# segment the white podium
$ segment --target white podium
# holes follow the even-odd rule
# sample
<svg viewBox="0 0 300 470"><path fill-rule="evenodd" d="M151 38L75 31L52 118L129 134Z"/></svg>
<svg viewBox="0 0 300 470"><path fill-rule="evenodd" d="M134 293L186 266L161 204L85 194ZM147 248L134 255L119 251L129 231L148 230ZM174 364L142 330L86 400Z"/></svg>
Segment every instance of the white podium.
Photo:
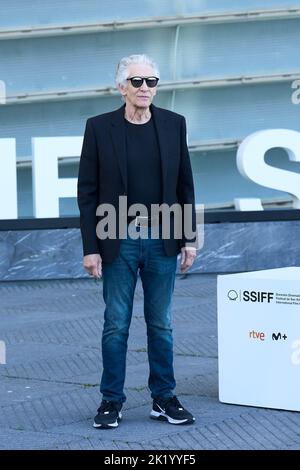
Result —
<svg viewBox="0 0 300 470"><path fill-rule="evenodd" d="M219 398L221 402L245 405L300 411L300 267L288 267L284 268L218 276L218 345L219 367Z"/></svg>

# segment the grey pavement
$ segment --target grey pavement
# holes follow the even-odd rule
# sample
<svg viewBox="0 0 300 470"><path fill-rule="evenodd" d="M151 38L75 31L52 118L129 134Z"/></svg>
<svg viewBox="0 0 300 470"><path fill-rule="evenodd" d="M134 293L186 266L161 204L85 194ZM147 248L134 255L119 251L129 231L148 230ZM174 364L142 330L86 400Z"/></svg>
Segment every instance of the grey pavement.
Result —
<svg viewBox="0 0 300 470"><path fill-rule="evenodd" d="M146 333L143 315L143 294L140 280L137 285L128 351L126 389L127 398L123 413L123 420L117 429L101 430L92 428L93 417L100 401L99 384L101 369L100 341L104 307L102 296L102 282L91 279L5 282L0 283L0 340L6 343L6 364L0 364L0 449L96 449L119 450L142 449L150 450L239 449L300 449L300 413L225 404L219 402L218 393L216 302L216 274L189 274L184 276L177 276L173 301L173 317L175 368L177 383L176 393L186 407L196 415L196 423L190 426L176 426L150 419L151 400L147 384L148 367L146 347Z"/></svg>

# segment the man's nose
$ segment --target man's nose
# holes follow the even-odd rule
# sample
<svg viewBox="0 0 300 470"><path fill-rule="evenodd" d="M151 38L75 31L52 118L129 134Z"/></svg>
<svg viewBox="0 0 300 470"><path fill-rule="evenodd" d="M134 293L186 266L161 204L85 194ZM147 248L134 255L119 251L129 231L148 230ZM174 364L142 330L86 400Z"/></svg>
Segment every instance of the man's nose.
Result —
<svg viewBox="0 0 300 470"><path fill-rule="evenodd" d="M143 82L140 88L141 90L146 91L150 88L148 87L145 80L143 80Z"/></svg>

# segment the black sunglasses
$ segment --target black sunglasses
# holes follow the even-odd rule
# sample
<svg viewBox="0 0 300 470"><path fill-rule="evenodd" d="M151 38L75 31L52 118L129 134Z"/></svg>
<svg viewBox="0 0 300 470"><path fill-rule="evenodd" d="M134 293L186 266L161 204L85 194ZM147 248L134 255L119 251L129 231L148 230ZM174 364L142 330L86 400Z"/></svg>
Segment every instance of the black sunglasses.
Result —
<svg viewBox="0 0 300 470"><path fill-rule="evenodd" d="M153 76L149 77L143 77L136 76L132 77L126 79L129 80L134 88L138 88L141 87L144 81L144 79L146 83L149 88L153 88L158 85L157 84L159 80L159 78Z"/></svg>

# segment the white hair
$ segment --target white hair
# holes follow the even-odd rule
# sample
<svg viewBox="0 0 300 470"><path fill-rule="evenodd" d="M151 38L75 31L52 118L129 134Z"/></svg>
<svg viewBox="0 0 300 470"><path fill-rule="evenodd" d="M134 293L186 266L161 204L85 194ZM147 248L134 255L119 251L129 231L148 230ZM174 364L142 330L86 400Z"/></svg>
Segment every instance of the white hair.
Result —
<svg viewBox="0 0 300 470"><path fill-rule="evenodd" d="M152 67L154 72L154 75L159 78L160 77L159 70L154 60L145 54L135 54L127 57L123 57L119 62L117 68L115 80L117 86L120 84L126 84L126 80L129 74L128 69L131 64L143 64L148 65Z"/></svg>

